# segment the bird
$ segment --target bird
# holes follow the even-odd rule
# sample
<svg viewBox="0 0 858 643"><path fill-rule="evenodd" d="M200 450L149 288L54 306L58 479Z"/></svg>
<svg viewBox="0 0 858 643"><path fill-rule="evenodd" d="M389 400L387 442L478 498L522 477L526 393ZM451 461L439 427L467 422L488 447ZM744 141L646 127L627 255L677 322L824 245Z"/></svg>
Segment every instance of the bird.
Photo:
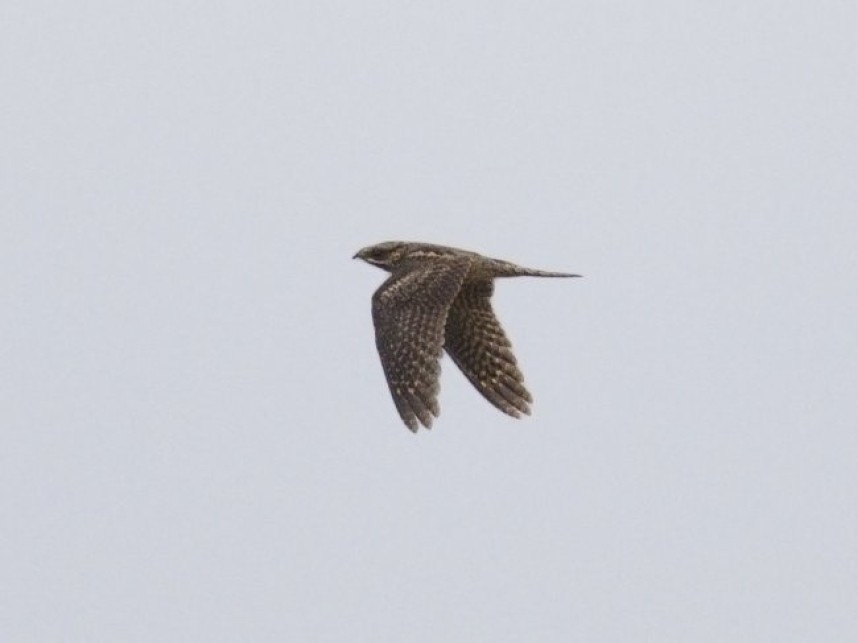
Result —
<svg viewBox="0 0 858 643"><path fill-rule="evenodd" d="M372 296L372 314L377 349L394 404L405 426L415 434L421 425L429 430L440 413L438 400L441 357L445 351L481 395L499 410L515 418L531 414L532 397L526 388L509 340L493 311L491 301L495 278L526 276L560 278L581 277L577 274L532 269L458 248L419 242L387 241L360 249L353 257L389 272L389 276Z"/></svg>

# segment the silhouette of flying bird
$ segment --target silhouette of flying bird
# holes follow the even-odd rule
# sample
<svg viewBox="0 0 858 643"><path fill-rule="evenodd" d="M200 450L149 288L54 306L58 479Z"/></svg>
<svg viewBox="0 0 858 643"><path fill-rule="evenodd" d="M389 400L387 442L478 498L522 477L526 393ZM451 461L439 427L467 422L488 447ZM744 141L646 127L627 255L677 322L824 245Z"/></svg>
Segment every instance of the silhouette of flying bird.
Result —
<svg viewBox="0 0 858 643"><path fill-rule="evenodd" d="M354 257L392 273L372 296L372 312L378 352L394 403L403 421L413 433L421 424L428 429L440 412L438 400L441 353L445 350L478 391L498 409L514 417L530 413L531 395L526 389L509 341L491 307L494 279L501 277L580 277L575 274L535 270L461 249L416 242L389 241L361 249Z"/></svg>

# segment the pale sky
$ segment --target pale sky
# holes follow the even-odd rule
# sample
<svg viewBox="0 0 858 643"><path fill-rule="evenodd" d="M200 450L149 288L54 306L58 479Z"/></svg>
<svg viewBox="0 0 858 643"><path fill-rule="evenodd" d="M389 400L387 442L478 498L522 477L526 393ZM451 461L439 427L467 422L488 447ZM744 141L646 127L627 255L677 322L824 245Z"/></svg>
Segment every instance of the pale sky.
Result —
<svg viewBox="0 0 858 643"><path fill-rule="evenodd" d="M0 636L3 641L50 642L614 642L741 643L858 641L858 211L858 13L850 2L321 2L58 2L5 0L0 21L0 327L4 338L0 376ZM350 257L361 247L392 238L457 245L533 267L583 273L580 280L511 280L498 283L494 300L535 400L533 417L514 421L484 402L447 358L442 362L441 415L431 432L409 433L396 416L375 350L369 305L385 274Z"/></svg>

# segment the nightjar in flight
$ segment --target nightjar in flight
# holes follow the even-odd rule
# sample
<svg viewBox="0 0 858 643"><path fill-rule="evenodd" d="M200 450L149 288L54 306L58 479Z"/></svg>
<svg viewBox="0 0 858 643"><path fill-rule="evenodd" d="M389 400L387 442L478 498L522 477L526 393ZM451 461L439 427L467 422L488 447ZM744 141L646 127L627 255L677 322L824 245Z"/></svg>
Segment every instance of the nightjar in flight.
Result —
<svg viewBox="0 0 858 643"><path fill-rule="evenodd" d="M389 241L361 249L354 257L392 273L372 296L372 311L378 352L394 403L403 421L411 431L416 432L420 424L431 429L433 418L439 415L438 397L441 353L445 350L478 391L498 409L514 417L530 413L531 396L525 387L511 345L493 311L490 303L494 278L523 276L546 277L577 277L581 275L530 269L461 249L416 242Z"/></svg>

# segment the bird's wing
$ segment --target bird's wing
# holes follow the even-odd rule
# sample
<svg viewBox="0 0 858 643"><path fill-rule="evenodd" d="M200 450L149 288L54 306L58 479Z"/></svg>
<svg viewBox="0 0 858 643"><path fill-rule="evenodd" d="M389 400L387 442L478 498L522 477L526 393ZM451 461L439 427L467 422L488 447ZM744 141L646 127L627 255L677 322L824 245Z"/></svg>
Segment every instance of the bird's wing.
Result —
<svg viewBox="0 0 858 643"><path fill-rule="evenodd" d="M410 430L417 431L418 422L430 429L433 417L439 415L437 396L439 390L440 360L444 341L444 330L449 308L461 286L472 261L471 257L456 257L445 261L408 263L397 268L372 297L372 310L376 336L376 343L386 378L398 412Z"/></svg>
<svg viewBox="0 0 858 643"><path fill-rule="evenodd" d="M493 311L490 300L493 290L493 283L489 280L464 284L451 306L447 320L445 342L446 351L475 387L485 398L500 410L514 417L519 417L521 413L530 414L531 396L523 384L523 377L511 349L511 345Z"/></svg>

